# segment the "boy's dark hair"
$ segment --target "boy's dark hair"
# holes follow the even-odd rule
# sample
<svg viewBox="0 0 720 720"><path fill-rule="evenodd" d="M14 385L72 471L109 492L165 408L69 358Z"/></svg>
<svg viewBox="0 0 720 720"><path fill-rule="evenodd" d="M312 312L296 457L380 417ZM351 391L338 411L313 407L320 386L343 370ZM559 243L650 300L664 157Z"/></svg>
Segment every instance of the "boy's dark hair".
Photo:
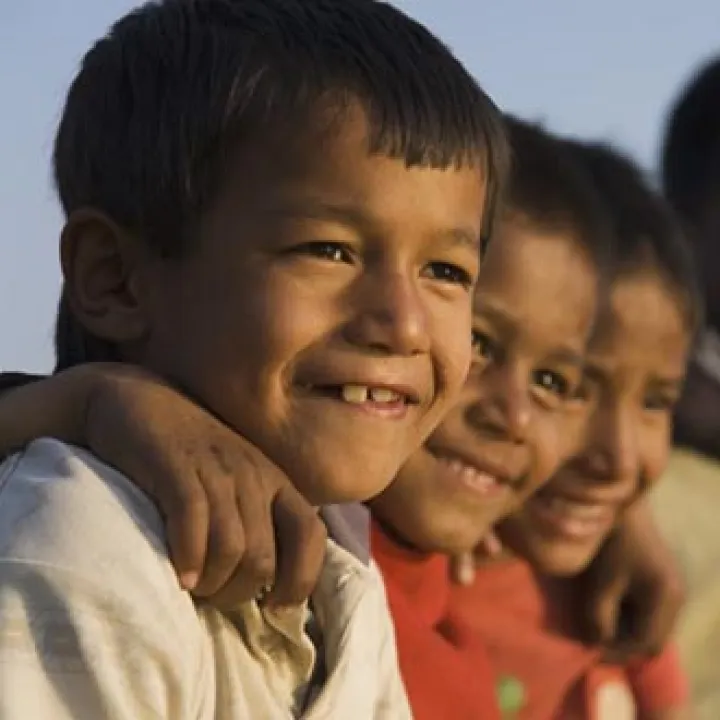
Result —
<svg viewBox="0 0 720 720"><path fill-rule="evenodd" d="M506 114L504 118L512 156L510 176L503 194L503 205L506 216L523 218L539 230L569 233L585 251L603 279L612 255L612 239L601 201L588 175L561 141L540 126Z"/></svg>
<svg viewBox="0 0 720 720"><path fill-rule="evenodd" d="M720 201L720 56L706 63L695 75L681 93L670 112L666 124L665 137L661 153L661 177L665 194L682 219L692 227L699 213L708 201Z"/></svg>
<svg viewBox="0 0 720 720"><path fill-rule="evenodd" d="M275 132L290 132L312 121L321 109L341 113L356 102L368 113L370 151L404 160L410 166L444 167L483 162L489 187L486 230L492 218L493 200L506 172L507 152L500 113L460 63L427 29L387 3L371 0L154 0L125 16L88 52L70 89L55 142L54 169L58 194L66 216L85 205L99 209L162 256L178 256L190 248L199 219L216 192L232 150ZM59 367L85 353L67 345L81 337L65 301L56 339Z"/></svg>
<svg viewBox="0 0 720 720"><path fill-rule="evenodd" d="M649 266L658 272L682 300L690 333L693 338L702 326L703 306L693 255L679 220L668 203L652 189L638 166L630 159L606 144L567 141L587 169L606 205L615 239L615 274L635 272Z"/></svg>

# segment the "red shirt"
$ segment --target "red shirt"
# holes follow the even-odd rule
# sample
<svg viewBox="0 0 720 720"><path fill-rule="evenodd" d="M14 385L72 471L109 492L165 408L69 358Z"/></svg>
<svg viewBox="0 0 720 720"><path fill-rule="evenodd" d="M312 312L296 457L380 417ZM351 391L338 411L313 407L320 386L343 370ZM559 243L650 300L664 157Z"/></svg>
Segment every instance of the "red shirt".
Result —
<svg viewBox="0 0 720 720"><path fill-rule="evenodd" d="M452 611L481 636L498 678L499 703L509 720L613 720L640 717L645 713L682 706L688 701L688 686L675 649L671 646L657 658L635 662L627 666L608 666L602 664L597 650L576 641L579 599L573 595L573 584L539 579L523 561L509 561L479 569L474 586L468 588L452 587L451 602Z"/></svg>
<svg viewBox="0 0 720 720"><path fill-rule="evenodd" d="M400 668L412 708L415 720L500 720L495 698L495 679L484 647L479 637L459 618L448 612L450 589L446 556L439 555L422 555L398 546L373 522L371 537L372 554L384 577L389 603L395 626Z"/></svg>

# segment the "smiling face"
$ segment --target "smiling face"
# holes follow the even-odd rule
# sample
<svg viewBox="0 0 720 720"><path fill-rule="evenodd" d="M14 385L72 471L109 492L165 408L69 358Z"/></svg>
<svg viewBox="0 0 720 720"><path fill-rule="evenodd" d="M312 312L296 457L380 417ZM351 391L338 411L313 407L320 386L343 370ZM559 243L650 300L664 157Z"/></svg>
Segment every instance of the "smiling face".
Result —
<svg viewBox="0 0 720 720"><path fill-rule="evenodd" d="M597 275L571 235L539 232L518 218L501 223L485 258L475 298L473 316L474 362L460 399L424 446L409 460L393 484L370 504L373 512L386 529L408 544L426 551L456 552L472 548L498 519L508 514L531 490L550 476L565 453L576 422L567 407L581 377L581 364L595 315Z"/></svg>
<svg viewBox="0 0 720 720"><path fill-rule="evenodd" d="M300 132L292 139L257 144L243 152L201 224L199 248L180 260L149 260L144 271L144 293L151 310L149 338L140 361L173 380L282 467L310 502L317 504L364 500L382 490L435 426L460 391L470 360L471 293L478 271L478 247L485 187L480 170L407 168L403 161L369 154L364 114L350 111L340 124L318 138Z"/></svg>
<svg viewBox="0 0 720 720"><path fill-rule="evenodd" d="M588 416L583 447L536 495L529 499L518 514L503 524L502 537L517 551L529 559L542 571L550 574L573 575L583 570L592 559L624 509L659 478L666 464L671 438L672 410L681 390L689 347L687 324L678 296L657 273L648 270L619 278L613 286L609 306L602 315L588 354L586 376L578 402Z"/></svg>

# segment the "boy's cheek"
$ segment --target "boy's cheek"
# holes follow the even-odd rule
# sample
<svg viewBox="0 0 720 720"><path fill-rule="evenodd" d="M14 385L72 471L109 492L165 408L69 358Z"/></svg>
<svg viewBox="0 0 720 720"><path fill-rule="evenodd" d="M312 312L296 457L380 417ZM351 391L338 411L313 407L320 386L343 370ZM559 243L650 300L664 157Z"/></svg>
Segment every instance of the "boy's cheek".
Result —
<svg viewBox="0 0 720 720"><path fill-rule="evenodd" d="M443 401L446 412L457 402L468 378L471 366L472 350L471 312L469 307L453 307L434 318L431 332L432 345L438 379L438 386L445 390Z"/></svg>
<svg viewBox="0 0 720 720"><path fill-rule="evenodd" d="M558 424L559 430L558 454L560 464L582 450L587 439L588 428L591 417L591 411L589 405L585 403L567 403L565 409L561 412Z"/></svg>
<svg viewBox="0 0 720 720"><path fill-rule="evenodd" d="M550 416L545 417L536 423L537 427L535 445L536 449L535 488L537 489L549 480L561 467L564 463L582 450L585 441L588 416L585 412L574 409L557 411Z"/></svg>

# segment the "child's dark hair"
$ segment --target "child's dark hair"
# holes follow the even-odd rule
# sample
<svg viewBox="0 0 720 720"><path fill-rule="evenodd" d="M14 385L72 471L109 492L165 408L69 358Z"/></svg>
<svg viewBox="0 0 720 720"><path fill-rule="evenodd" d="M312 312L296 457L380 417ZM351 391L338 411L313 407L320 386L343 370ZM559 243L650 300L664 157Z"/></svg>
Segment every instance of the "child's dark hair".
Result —
<svg viewBox="0 0 720 720"><path fill-rule="evenodd" d="M668 116L661 156L661 174L664 192L666 196L685 223L692 227L705 204L720 199L720 56L705 64L695 75L682 92Z"/></svg>
<svg viewBox="0 0 720 720"><path fill-rule="evenodd" d="M489 230L495 194L503 182L508 156L500 113L459 62L427 29L387 3L371 0L154 0L125 16L88 52L69 91L54 149L54 170L58 194L66 215L87 205L100 210L163 257L180 255L191 247L197 223L223 179L225 164L235 149L273 133L301 131L327 110L335 117L357 104L367 113L370 152L404 160L410 166L444 167L480 164L485 166L490 210L483 219ZM61 307L56 343L59 367L84 353L65 345L79 338L67 307Z"/></svg>
<svg viewBox="0 0 720 720"><path fill-rule="evenodd" d="M601 201L588 175L561 141L541 127L506 114L505 120L512 156L510 177L503 193L502 204L506 217L522 219L539 230L568 233L586 253L603 281L612 253L612 239Z"/></svg>
<svg viewBox="0 0 720 720"><path fill-rule="evenodd" d="M605 144L567 141L585 165L606 205L615 238L615 275L637 272L649 267L660 274L681 300L686 316L689 333L693 338L702 326L703 306L693 255L679 220L668 203L652 189L636 164L613 148Z"/></svg>

